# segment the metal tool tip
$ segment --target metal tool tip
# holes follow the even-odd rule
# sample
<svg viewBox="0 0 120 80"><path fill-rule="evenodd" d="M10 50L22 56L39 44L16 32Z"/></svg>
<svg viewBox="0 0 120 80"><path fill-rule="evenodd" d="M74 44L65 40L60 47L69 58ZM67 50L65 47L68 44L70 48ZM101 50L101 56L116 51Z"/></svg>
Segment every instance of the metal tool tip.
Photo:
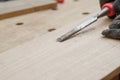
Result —
<svg viewBox="0 0 120 80"><path fill-rule="evenodd" d="M57 39L58 42L62 42L63 40L60 38Z"/></svg>

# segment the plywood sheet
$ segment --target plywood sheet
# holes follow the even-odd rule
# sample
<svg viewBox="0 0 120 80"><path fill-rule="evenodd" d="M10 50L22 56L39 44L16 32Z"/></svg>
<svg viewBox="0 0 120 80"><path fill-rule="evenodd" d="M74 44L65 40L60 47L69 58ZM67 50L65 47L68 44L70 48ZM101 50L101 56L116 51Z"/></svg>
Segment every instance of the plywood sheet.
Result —
<svg viewBox="0 0 120 80"><path fill-rule="evenodd" d="M55 9L57 6L57 4L55 0L9 0L11 1L4 2L0 2L0 19L2 19L6 18L20 15L29 13L38 11L52 8Z"/></svg>
<svg viewBox="0 0 120 80"><path fill-rule="evenodd" d="M86 31L85 33L82 33L71 39L67 41L62 43L56 42L56 38L72 27L67 27L67 26L56 31L42 36L24 44L12 49L0 54L0 61L1 65L0 78L3 80L19 80L23 79L32 80L74 80L72 79L81 80L99 80L103 78L115 70L120 66L120 54L119 47L120 49L119 41L115 40L112 40L104 38L100 35L100 31L106 26L104 23L103 27L98 26L98 24L95 24L90 27L91 28L95 27L94 28L95 30ZM108 21L104 19L98 23L101 24ZM119 72L118 70L117 72L116 76Z"/></svg>
<svg viewBox="0 0 120 80"><path fill-rule="evenodd" d="M16 46L20 45L24 43L37 37L47 33L51 33L48 30L53 28L57 30L58 29L67 25L71 23L76 25L71 26L73 27L81 23L80 20L84 20L84 18L90 16L94 16L92 15L100 10L99 7L98 1L94 0L88 4L92 6L89 8L84 8L88 6L87 5L81 6L79 5L84 5L82 4L88 2L88 0L83 0L76 2L72 0L66 0L64 4L59 4L58 6L58 10L54 10L48 9L50 10L40 11L38 12L25 15L14 17L2 20L0 20L0 25L1 23L0 30L0 52L2 52L15 47ZM83 15L84 12L88 12L91 14L87 15ZM19 23L24 23L21 25L15 25ZM96 7L94 6L92 5L96 5Z"/></svg>
<svg viewBox="0 0 120 80"><path fill-rule="evenodd" d="M77 35L70 39L62 43L56 42L57 38L71 29L75 26L81 23L89 18L94 15L98 10L99 12L99 5L97 1L98 0L93 0L87 4L92 5L89 9L84 7L88 7L88 5L83 5L84 2L85 4L90 0L82 0L77 2L69 1L71 0L66 0L66 4L60 5L60 7L58 11L53 11L49 10L49 11L35 13L27 16L20 17L4 20L0 22L2 26L0 30L1 34L0 35L1 39L0 44L0 51L2 51L0 54L0 79L3 80L58 80L101 80L101 79L105 80L109 80L111 79L120 73L120 48L119 41L105 38L101 35L102 30L106 29L109 24L110 24L111 20L106 17L102 18L97 22L91 25L87 28L82 31ZM46 32L47 29L54 26L58 30L51 32ZM14 25L14 23L20 21L24 21L24 25L20 26L18 26ZM84 11L88 11L92 14L88 15L83 15L81 14L83 10L84 9ZM28 41L27 39L31 37L34 37ZM35 18L33 17L38 16L40 17ZM5 48L4 52L1 50ZM8 49L9 47L9 50L5 50ZM58 27L61 26L63 27Z"/></svg>

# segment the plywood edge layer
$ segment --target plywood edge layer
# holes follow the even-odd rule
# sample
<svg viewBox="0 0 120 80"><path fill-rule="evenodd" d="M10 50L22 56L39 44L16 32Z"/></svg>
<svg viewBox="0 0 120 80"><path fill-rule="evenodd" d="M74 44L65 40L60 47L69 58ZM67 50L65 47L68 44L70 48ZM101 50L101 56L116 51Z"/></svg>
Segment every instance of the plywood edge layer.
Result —
<svg viewBox="0 0 120 80"><path fill-rule="evenodd" d="M30 13L44 10L49 9L56 9L57 7L57 3L55 2L53 3L48 4L46 5L42 5L41 7L41 5L30 8L23 9L11 12L0 14L0 20L8 18L17 16L26 14Z"/></svg>
<svg viewBox="0 0 120 80"><path fill-rule="evenodd" d="M102 80L111 80L116 76L120 74L120 67L117 68L112 72L103 78Z"/></svg>

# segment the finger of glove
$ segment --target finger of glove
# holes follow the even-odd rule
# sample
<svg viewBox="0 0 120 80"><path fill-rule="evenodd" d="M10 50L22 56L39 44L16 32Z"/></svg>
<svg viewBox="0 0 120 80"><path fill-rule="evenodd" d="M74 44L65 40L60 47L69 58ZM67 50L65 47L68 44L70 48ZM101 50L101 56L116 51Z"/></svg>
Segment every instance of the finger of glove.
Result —
<svg viewBox="0 0 120 80"><path fill-rule="evenodd" d="M113 21L111 25L108 27L111 29L120 29L120 20L115 20L117 21Z"/></svg>
<svg viewBox="0 0 120 80"><path fill-rule="evenodd" d="M117 16L109 26L110 29L120 29L120 15L118 16Z"/></svg>
<svg viewBox="0 0 120 80"><path fill-rule="evenodd" d="M120 0L115 0L113 4L116 16L117 15L119 15L120 13Z"/></svg>
<svg viewBox="0 0 120 80"><path fill-rule="evenodd" d="M120 15L116 15L118 16L113 20L120 20Z"/></svg>
<svg viewBox="0 0 120 80"><path fill-rule="evenodd" d="M115 39L120 39L120 29L106 29L108 30L104 30L102 33L104 36Z"/></svg>

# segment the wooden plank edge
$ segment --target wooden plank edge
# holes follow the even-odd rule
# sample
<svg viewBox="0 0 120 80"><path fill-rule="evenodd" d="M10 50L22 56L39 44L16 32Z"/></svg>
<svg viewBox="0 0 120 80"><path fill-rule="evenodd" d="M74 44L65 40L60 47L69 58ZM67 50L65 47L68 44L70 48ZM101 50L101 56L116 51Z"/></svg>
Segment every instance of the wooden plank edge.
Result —
<svg viewBox="0 0 120 80"><path fill-rule="evenodd" d="M18 16L23 15L30 13L31 13L44 10L49 9L53 9L53 10L57 9L57 3L51 3L51 4L40 6L42 5L31 8L29 8L22 10L12 12L3 14L0 14L0 20L4 19Z"/></svg>
<svg viewBox="0 0 120 80"><path fill-rule="evenodd" d="M120 73L120 67L118 67L118 68L103 78L102 80L112 80L114 77L119 75Z"/></svg>

